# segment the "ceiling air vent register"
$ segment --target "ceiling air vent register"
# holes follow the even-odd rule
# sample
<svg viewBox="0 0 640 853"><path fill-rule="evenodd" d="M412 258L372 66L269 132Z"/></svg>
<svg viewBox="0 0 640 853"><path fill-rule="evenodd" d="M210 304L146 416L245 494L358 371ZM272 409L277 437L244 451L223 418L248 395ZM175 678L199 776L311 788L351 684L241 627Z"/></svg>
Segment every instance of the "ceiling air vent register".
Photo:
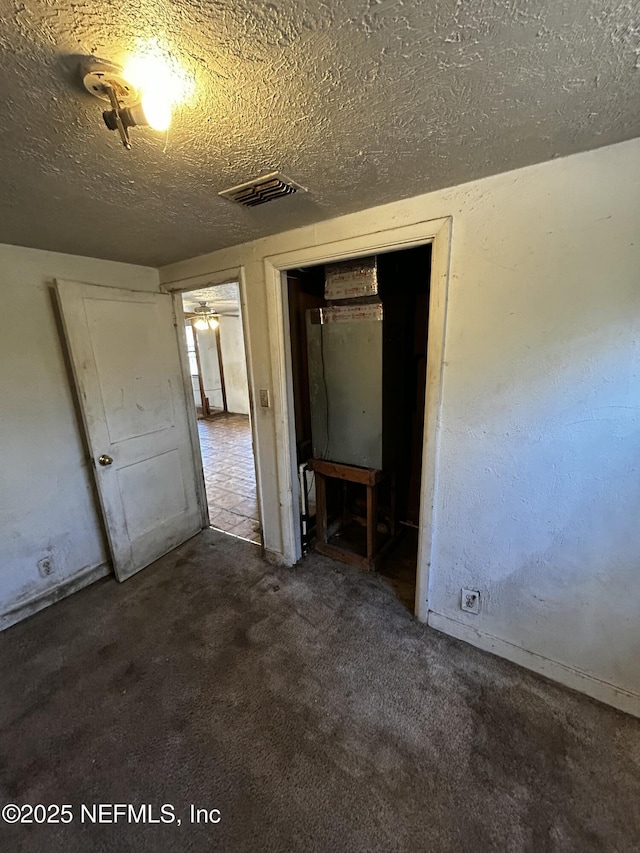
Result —
<svg viewBox="0 0 640 853"><path fill-rule="evenodd" d="M305 188L278 172L272 172L218 193L220 196L247 207L254 207L297 192L307 192Z"/></svg>

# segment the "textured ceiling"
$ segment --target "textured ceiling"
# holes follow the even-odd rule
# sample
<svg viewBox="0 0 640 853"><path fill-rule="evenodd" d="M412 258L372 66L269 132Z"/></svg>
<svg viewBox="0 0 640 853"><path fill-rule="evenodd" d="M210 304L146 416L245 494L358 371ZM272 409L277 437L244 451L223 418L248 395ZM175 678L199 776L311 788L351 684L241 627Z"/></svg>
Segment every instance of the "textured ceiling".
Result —
<svg viewBox="0 0 640 853"><path fill-rule="evenodd" d="M4 116L0 133L0 241L156 266L289 228L536 162L640 135L640 19L636 0L538 0L326 0L139 0L135 3L82 0L0 0L0 97ZM119 62L141 39L158 37L196 79L195 102L175 117L168 138L144 128L133 128L133 149L127 152L103 125L99 103L81 90L76 73L78 54L91 54ZM217 191L271 170L281 170L310 191L246 210L217 197Z"/></svg>
<svg viewBox="0 0 640 853"><path fill-rule="evenodd" d="M184 293L182 299L185 312L191 312L202 302L206 302L208 306L217 312L222 314L229 313L237 313L239 310L239 292L237 283L230 283L219 285L206 287Z"/></svg>

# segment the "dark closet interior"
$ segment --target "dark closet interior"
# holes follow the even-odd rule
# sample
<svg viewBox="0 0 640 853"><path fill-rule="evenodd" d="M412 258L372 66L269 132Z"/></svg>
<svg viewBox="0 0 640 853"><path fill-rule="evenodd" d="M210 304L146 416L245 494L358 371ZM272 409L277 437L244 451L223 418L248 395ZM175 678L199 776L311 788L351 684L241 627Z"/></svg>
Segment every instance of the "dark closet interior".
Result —
<svg viewBox="0 0 640 853"><path fill-rule="evenodd" d="M376 255L378 294L374 301L381 302L384 315L382 331L382 407L384 414L381 426L385 449L385 467L393 472L393 499L388 489L381 491L384 519L393 515L397 522L391 529L395 532L378 570L393 584L398 596L413 613L414 606L425 404L431 249L430 245ZM313 457L313 443L307 324L307 311L326 307L331 304L325 298L325 265L289 270L287 278L297 457L300 474L302 542L305 551L314 545L315 520L314 509L314 475L307 470L307 464ZM327 502L344 521L338 535L343 539L361 536L363 492L354 483L334 483L327 490ZM390 535L383 520L380 524L380 536ZM348 363L343 370L353 369ZM305 506L307 496L310 507Z"/></svg>

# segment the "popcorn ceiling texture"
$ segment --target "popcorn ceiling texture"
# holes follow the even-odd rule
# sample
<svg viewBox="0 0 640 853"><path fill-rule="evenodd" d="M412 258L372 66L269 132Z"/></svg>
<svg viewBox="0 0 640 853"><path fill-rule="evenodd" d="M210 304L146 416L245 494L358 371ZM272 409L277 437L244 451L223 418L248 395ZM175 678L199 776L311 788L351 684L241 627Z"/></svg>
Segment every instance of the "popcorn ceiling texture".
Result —
<svg viewBox="0 0 640 853"><path fill-rule="evenodd" d="M156 266L375 205L640 135L637 89L640 71L640 26L635 3L606 0L474 0L409 2L376 0L281 0L272 4L250 0L147 0L125 4L71 0L0 0L1 95L4 119L0 139L0 241ZM176 116L167 138L143 127L133 129L133 151L127 152L103 125L100 105L81 89L77 73L77 56L91 54L120 62L140 39L158 37L196 78L195 101ZM245 210L217 197L217 191L277 168L311 191L255 209Z"/></svg>
<svg viewBox="0 0 640 853"><path fill-rule="evenodd" d="M219 303L232 304L237 308L239 305L239 292L237 283L230 283L202 288L188 292L183 295L183 300L186 306L190 310L201 302L204 301L212 305Z"/></svg>

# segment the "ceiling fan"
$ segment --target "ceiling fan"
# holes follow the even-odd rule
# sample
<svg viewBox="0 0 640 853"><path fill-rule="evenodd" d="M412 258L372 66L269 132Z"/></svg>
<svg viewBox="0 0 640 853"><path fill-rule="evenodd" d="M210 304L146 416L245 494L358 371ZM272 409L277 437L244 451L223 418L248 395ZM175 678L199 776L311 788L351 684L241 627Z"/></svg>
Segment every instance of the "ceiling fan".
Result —
<svg viewBox="0 0 640 853"><path fill-rule="evenodd" d="M231 312L223 310L217 311L210 307L206 301L200 301L198 306L191 311L185 310L185 317L191 321L193 326L198 330L203 331L217 328L219 324L219 317L222 315L232 317L239 317L239 312Z"/></svg>
<svg viewBox="0 0 640 853"><path fill-rule="evenodd" d="M194 328L200 331L211 330L215 330L219 325L219 315L208 305L206 301L201 301L198 306L191 311L185 311L185 317L190 319Z"/></svg>

